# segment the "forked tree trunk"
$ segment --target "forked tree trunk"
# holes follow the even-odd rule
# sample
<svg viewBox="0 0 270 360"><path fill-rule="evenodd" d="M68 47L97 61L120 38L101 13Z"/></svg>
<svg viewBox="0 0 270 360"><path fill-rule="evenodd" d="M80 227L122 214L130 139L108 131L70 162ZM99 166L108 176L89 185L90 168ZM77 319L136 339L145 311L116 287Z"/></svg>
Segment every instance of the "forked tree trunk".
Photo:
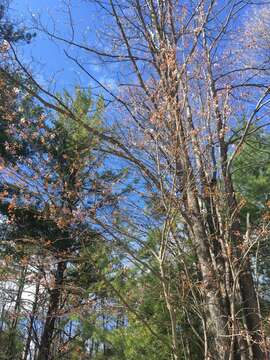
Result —
<svg viewBox="0 0 270 360"><path fill-rule="evenodd" d="M206 305L210 318L208 323L213 341L212 341L214 345L209 350L215 354L215 360L224 360L229 358L230 348L230 341L228 329L228 320L229 316L227 309L224 305L220 291L220 287L218 283L218 278L213 267L207 236L199 210L199 206L196 197L190 192L188 196L188 199L191 212L194 214L192 218L192 225L191 232L193 236L193 240L195 245L202 277L202 284L204 289Z"/></svg>

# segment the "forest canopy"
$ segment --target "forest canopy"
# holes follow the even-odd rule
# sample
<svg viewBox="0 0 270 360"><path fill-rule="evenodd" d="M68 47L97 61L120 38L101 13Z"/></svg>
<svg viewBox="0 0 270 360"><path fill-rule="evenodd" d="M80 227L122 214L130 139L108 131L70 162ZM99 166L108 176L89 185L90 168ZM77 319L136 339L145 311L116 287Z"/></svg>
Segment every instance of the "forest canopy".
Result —
<svg viewBox="0 0 270 360"><path fill-rule="evenodd" d="M0 331L0 360L267 360L270 356L270 123L270 2L242 0L64 0L37 2L33 0L11 1L0 0Z"/></svg>

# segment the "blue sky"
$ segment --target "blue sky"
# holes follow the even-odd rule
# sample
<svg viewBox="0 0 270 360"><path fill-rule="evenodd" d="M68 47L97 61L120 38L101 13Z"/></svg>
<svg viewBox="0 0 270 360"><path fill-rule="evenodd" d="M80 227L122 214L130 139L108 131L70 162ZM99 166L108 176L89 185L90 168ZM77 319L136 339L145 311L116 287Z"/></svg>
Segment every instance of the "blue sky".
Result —
<svg viewBox="0 0 270 360"><path fill-rule="evenodd" d="M56 89L59 90L63 88L72 88L76 83L85 86L93 85L88 78L85 77L75 64L72 63L65 55L61 44L56 44L49 39L43 34L37 31L37 36L30 45L23 45L20 49L20 54L25 63L30 65L36 74L38 81L45 83L45 79L50 79L55 78ZM70 27L68 23L68 15L64 10L63 4L61 0L13 0L11 6L11 15L23 24L31 27L31 17L37 18L40 15L43 24L48 25L51 29L53 24L51 19L53 18L55 22L56 32L61 34L66 38L70 38ZM76 25L80 31L74 33L77 41L82 41L81 35L85 36L89 44L93 44L97 42L95 31L102 21L98 14L96 9L90 3L77 0L72 2L72 13L74 17L75 27L76 31ZM79 58L84 58L93 63L90 65L91 73L100 78L101 80L109 76L108 72L103 68L94 64L89 53L85 54L81 53ZM76 55L73 49L71 55Z"/></svg>

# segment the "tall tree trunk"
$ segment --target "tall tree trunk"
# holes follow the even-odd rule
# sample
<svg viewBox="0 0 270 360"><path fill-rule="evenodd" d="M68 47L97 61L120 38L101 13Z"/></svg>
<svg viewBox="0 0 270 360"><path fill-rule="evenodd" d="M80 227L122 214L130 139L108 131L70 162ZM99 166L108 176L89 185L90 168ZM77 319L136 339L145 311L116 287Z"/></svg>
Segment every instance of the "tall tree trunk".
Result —
<svg viewBox="0 0 270 360"><path fill-rule="evenodd" d="M50 351L52 339L55 327L55 324L57 317L62 290L65 268L66 270L66 264L64 261L60 261L57 266L57 269L55 275L55 286L50 292L49 305L44 328L41 338L41 341L38 355L37 360L46 360L50 359Z"/></svg>
<svg viewBox="0 0 270 360"><path fill-rule="evenodd" d="M182 123L180 122L177 127L179 132L181 153L179 157L184 176L180 181L185 182L186 194L186 209L189 217L188 222L190 235L196 248L196 252L198 258L206 304L206 310L209 314L208 328L213 342L209 350L214 354L216 360L225 360L229 359L231 349L229 333L228 329L230 316L228 309L224 301L224 297L221 290L219 279L219 275L213 263L213 259L211 255L209 234L201 210L197 193L197 187L195 177L193 173L188 151L188 138L186 134ZM177 112L175 118L178 119Z"/></svg>
<svg viewBox="0 0 270 360"><path fill-rule="evenodd" d="M231 237L233 240L236 251L235 253L238 261L242 262L242 267L239 274L239 283L241 299L242 302L241 307L243 311L247 328L252 344L252 353L253 359L260 360L266 359L266 354L262 349L263 340L264 336L262 332L262 327L259 308L255 288L250 261L250 254L244 254L246 255L245 259L242 259L243 255L238 248L239 244L244 245L243 235L241 237L241 229L239 217L237 215L231 227ZM234 192L231 176L227 175L225 182L226 193L228 196L228 205L231 217L233 217L233 213L237 213L237 203Z"/></svg>
<svg viewBox="0 0 270 360"><path fill-rule="evenodd" d="M230 349L230 341L228 329L228 323L229 315L226 307L223 302L217 275L213 267L207 236L199 210L199 206L194 194L190 193L189 196L189 202L190 208L193 214L192 221L191 231L196 248L198 258L201 272L206 304L210 317L208 325L212 336L214 345L210 351L214 354L216 360L222 360L229 359Z"/></svg>
<svg viewBox="0 0 270 360"><path fill-rule="evenodd" d="M238 248L238 246L243 244L243 236L241 236L241 231L240 222L238 218L238 206L235 196L231 175L227 168L228 162L228 146L225 140L224 130L224 121L220 107L212 69L210 51L207 45L207 41L205 35L205 30L203 30L203 43L207 61L207 66L209 87L213 102L218 134L220 154L221 171L224 187L224 191L225 209L227 213L228 219L232 219L232 224L229 224L229 241L234 249L234 254L237 260L241 262L241 253ZM239 279L233 279L239 281L240 293L240 297L242 301L241 307L244 313L245 321L249 335L252 341L252 355L254 359L263 359L264 355L258 343L262 341L261 324L258 305L249 258L249 254L247 254L242 270L239 275ZM232 281L226 283L227 288L226 291L231 298L234 298L233 290L234 288ZM239 347L241 349L240 343L246 342L246 339L239 339ZM223 256L226 263L227 255L224 253ZM239 354L241 352L239 348Z"/></svg>

